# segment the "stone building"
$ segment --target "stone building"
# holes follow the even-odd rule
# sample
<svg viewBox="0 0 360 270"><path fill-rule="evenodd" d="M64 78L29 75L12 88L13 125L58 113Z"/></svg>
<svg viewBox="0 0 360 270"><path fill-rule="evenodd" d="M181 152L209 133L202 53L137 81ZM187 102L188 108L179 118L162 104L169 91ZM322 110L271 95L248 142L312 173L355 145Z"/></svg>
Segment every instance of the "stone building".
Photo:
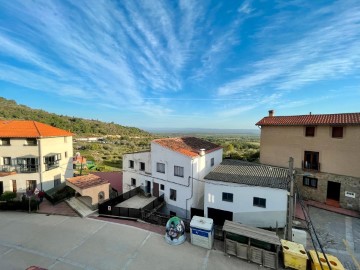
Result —
<svg viewBox="0 0 360 270"><path fill-rule="evenodd" d="M260 163L270 165L288 167L289 156L294 158L295 178L296 185L303 198L317 201L335 206L359 211L360 181L360 113L327 114L315 115L281 116L274 116L274 111L270 110L268 115L255 124L261 128Z"/></svg>

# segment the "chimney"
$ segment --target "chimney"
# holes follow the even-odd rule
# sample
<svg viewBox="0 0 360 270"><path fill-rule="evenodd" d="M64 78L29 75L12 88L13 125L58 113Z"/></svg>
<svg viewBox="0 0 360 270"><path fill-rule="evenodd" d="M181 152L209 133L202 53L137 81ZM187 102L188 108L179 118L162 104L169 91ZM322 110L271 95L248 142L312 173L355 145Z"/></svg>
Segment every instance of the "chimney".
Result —
<svg viewBox="0 0 360 270"><path fill-rule="evenodd" d="M269 117L273 117L274 115L274 110L270 110L268 111L269 113Z"/></svg>
<svg viewBox="0 0 360 270"><path fill-rule="evenodd" d="M311 111L309 114L310 115L312 115Z"/></svg>
<svg viewBox="0 0 360 270"><path fill-rule="evenodd" d="M205 149L200 149L199 154L200 156L204 156L205 154Z"/></svg>

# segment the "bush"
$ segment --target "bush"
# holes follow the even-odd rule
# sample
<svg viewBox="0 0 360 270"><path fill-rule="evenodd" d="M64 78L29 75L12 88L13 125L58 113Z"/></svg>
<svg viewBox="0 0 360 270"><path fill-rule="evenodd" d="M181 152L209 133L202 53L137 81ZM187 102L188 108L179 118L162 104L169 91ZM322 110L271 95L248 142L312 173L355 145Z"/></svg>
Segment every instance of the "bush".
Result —
<svg viewBox="0 0 360 270"><path fill-rule="evenodd" d="M17 196L15 192L7 191L5 191L0 197L0 201L5 201L7 202L12 200L16 198Z"/></svg>

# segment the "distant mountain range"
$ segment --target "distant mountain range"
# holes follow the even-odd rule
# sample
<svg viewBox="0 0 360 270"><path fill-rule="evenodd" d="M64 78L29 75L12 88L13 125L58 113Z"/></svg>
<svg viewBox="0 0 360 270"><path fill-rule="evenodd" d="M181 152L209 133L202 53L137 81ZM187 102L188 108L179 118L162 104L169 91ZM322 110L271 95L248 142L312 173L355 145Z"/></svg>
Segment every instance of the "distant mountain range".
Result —
<svg viewBox="0 0 360 270"><path fill-rule="evenodd" d="M35 109L30 108L24 105L17 104L14 100L10 100L0 97L0 120L29 120L41 122L52 126L66 130L69 130L79 136L115 135L118 135L132 137L148 137L152 135L147 132L136 127L128 127L113 123L108 123L96 120L92 120L74 117L65 116L47 112L43 110Z"/></svg>
<svg viewBox="0 0 360 270"><path fill-rule="evenodd" d="M145 130L152 133L159 134L216 134L218 135L221 134L227 135L228 134L249 135L260 135L260 130L258 129L223 129L201 128L142 128Z"/></svg>

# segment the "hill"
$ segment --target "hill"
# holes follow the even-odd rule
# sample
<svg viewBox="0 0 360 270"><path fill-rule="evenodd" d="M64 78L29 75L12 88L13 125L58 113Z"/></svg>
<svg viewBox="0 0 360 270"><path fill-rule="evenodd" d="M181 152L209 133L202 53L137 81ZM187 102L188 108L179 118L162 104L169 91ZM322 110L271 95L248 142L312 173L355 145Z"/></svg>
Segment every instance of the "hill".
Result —
<svg viewBox="0 0 360 270"><path fill-rule="evenodd" d="M65 116L47 112L43 110L33 109L24 105L17 104L14 100L10 100L0 97L0 119L10 120L14 119L31 120L41 122L59 128L70 131L76 134L76 136L117 135L132 137L150 137L151 134L138 128L122 126L114 123L107 123L96 120L90 120L81 118Z"/></svg>

